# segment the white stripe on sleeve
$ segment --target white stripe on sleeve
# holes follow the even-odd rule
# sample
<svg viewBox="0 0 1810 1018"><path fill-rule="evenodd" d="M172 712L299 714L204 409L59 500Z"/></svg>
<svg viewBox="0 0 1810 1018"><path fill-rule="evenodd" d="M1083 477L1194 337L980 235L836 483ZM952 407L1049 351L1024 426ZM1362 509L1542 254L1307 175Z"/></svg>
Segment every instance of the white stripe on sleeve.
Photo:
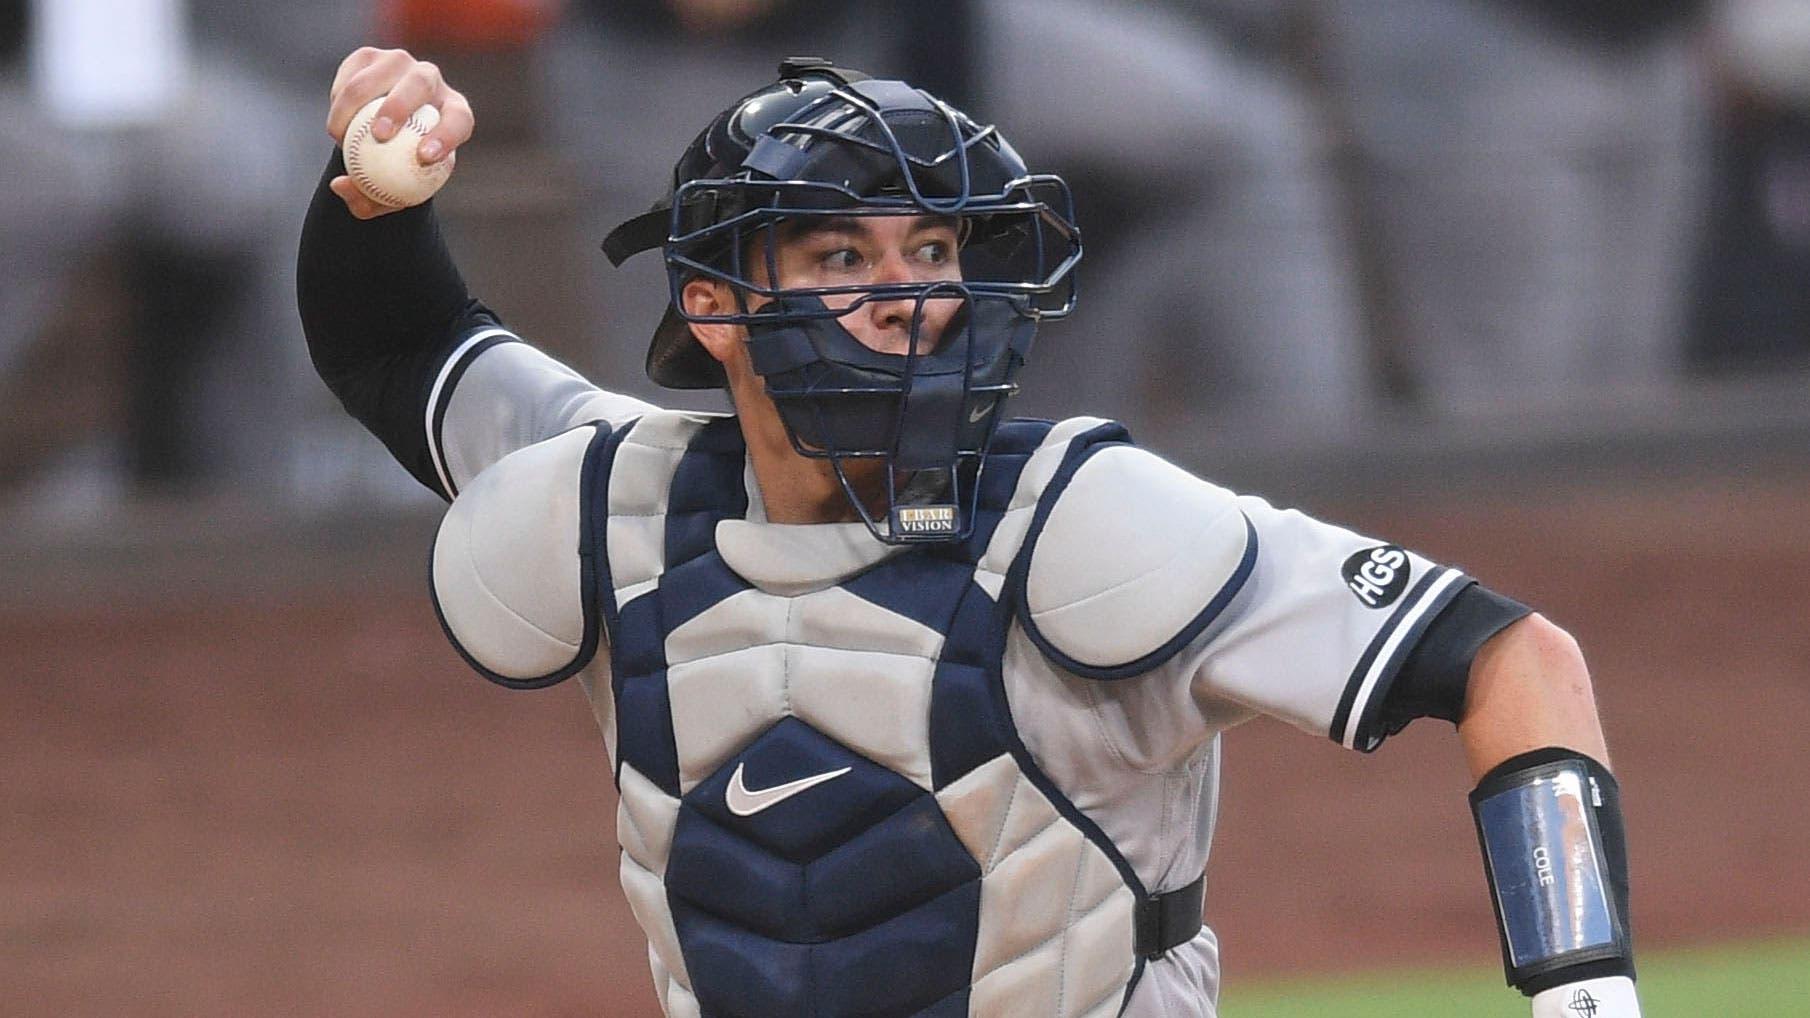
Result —
<svg viewBox="0 0 1810 1018"><path fill-rule="evenodd" d="M1394 661L1404 639L1428 613L1443 603L1442 595L1456 585L1468 581L1467 575L1459 569L1445 569L1422 593L1417 602L1400 616L1373 658L1351 705L1340 741L1347 748L1356 748L1355 741L1370 700L1379 681Z"/></svg>

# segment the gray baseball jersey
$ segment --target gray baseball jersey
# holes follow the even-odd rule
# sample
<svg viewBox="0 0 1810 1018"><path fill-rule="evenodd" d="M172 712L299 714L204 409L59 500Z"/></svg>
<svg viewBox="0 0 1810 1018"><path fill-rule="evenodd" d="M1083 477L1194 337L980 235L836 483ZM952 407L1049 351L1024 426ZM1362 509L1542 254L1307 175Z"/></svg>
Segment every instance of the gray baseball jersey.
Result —
<svg viewBox="0 0 1810 1018"><path fill-rule="evenodd" d="M435 546L434 595L451 638L473 665L503 681L535 686L574 674L585 688L620 776L624 888L648 936L656 988L669 1015L707 1013L709 938L686 907L674 842L686 840L682 814L735 764L727 805L752 802L743 770L763 758L744 755L785 719L799 719L903 785L930 796L981 874L971 970L937 1015L1214 1015L1220 964L1211 929L1147 962L1131 956L1127 883L1157 894L1188 886L1205 871L1216 809L1220 732L1260 713L1367 752L1383 741L1382 699L1420 636L1469 579L1413 553L1207 483L1127 442L1107 442L1076 456L1076 443L1103 423L1082 418L1056 424L1023 451L1015 488L960 580L992 601L1017 598L995 665L1017 743L945 782L933 698L948 635L909 605L859 593L860 578L907 551L881 544L858 525L777 526L766 522L751 466L730 470L732 512L699 535L674 537L678 483L704 435L728 425L605 392L498 327L465 338L438 373L422 420L439 485L453 501ZM661 751L621 724L624 680L598 646L612 630L597 624L597 590L616 614L649 601L689 560L674 555L689 540L723 566L723 592L659 633L651 681L674 736ZM1046 829L1074 862L1052 897L1070 904L1045 915L1023 903L1052 898L1049 870L1016 864ZM756 647L766 649L725 673L709 662ZM1121 867L1122 882L1087 846L1091 838ZM594 495L609 521L595 531L586 504ZM831 654L818 683L808 663ZM610 447L602 480L595 449Z"/></svg>

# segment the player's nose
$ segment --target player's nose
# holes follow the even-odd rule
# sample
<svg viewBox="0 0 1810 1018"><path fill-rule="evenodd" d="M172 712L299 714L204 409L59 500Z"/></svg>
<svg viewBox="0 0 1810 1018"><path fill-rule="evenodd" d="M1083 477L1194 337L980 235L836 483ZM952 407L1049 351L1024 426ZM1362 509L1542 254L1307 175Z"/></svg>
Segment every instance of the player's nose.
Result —
<svg viewBox="0 0 1810 1018"><path fill-rule="evenodd" d="M869 319L876 332L874 348L884 353L904 355L910 347L914 321L918 316L919 301L914 297L879 298L869 302ZM874 285L901 285L916 282L910 265L900 251L891 251L876 264L872 279ZM931 317L926 307L925 322L927 328Z"/></svg>
<svg viewBox="0 0 1810 1018"><path fill-rule="evenodd" d="M911 350L914 339L918 353L927 354L935 350L961 302L959 298L938 296L924 298L914 297L874 301L868 324L872 335L862 341L878 352L903 355Z"/></svg>

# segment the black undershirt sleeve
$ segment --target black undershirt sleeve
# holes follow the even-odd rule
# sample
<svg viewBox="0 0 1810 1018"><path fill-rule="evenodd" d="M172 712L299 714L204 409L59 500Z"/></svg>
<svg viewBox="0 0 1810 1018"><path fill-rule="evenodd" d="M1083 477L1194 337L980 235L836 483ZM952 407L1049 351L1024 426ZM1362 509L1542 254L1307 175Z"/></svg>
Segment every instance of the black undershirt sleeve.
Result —
<svg viewBox="0 0 1810 1018"><path fill-rule="evenodd" d="M1484 642L1531 611L1526 606L1473 582L1464 589L1440 612L1407 657L1385 696L1380 721L1387 735L1396 734L1418 717L1434 717L1457 723L1462 715L1471 663Z"/></svg>
<svg viewBox="0 0 1810 1018"><path fill-rule="evenodd" d="M495 314L471 297L440 232L431 202L369 221L357 220L327 185L346 170L337 148L315 191L302 231L297 266L297 299L310 355L319 375L352 416L365 425L420 482L446 498L431 459L424 422L426 403L436 374L459 340L476 328L499 324Z"/></svg>

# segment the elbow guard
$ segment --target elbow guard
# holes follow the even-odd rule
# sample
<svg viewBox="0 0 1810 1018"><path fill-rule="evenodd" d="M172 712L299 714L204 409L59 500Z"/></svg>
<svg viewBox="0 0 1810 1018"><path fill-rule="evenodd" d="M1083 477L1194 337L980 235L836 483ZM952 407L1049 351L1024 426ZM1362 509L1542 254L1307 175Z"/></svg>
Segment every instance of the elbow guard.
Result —
<svg viewBox="0 0 1810 1018"><path fill-rule="evenodd" d="M1625 836L1616 781L1600 763L1574 751L1555 747L1522 754L1500 764L1482 779L1470 797L1497 919L1508 983L1529 996L1584 980L1635 975L1627 904L1628 884Z"/></svg>

